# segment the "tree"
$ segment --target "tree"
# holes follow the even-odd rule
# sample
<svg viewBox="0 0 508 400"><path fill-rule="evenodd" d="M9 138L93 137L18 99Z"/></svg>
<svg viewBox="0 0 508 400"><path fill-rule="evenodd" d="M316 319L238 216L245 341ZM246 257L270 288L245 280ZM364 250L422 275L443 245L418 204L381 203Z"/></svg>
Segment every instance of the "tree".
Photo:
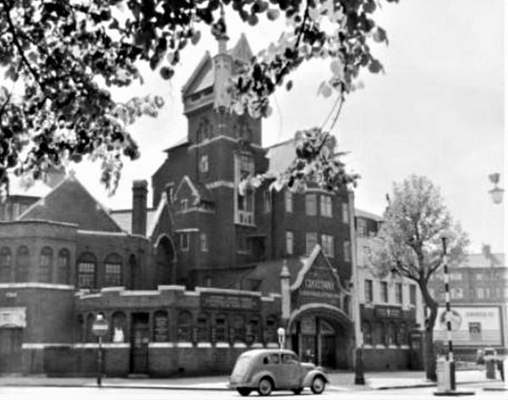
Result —
<svg viewBox="0 0 508 400"><path fill-rule="evenodd" d="M377 25L373 17L382 0L0 0L0 68L5 78L0 86L0 189L8 187L9 171L18 176L43 180L48 168L71 162L78 162L85 156L102 161L103 173L102 180L110 190L115 190L124 158L134 159L139 156L138 147L129 134L129 126L144 114L155 117L164 103L162 98L151 96L120 101L112 96L111 89L142 81L139 65L146 62L165 79L171 79L186 47L199 41L202 29L210 29L211 34L220 39L226 33L225 7L229 7L246 23L255 26L263 14L272 21L283 15L290 27L270 47L258 54L230 84L232 101L231 110L246 110L255 116L266 116L270 112L269 97L286 79L285 86L288 91L294 84L286 78L303 62L317 57L330 60L331 76L321 83L320 92L328 98L334 90L341 106L346 95L354 90L361 69L376 73L383 71L381 63L371 54L370 41L388 43L386 31ZM307 151L299 159L304 163L323 154L320 150L328 133L314 130L310 134L312 140L302 141L300 149L317 146L316 151ZM331 176L330 184L336 185L345 180ZM321 139L315 140L316 132Z"/></svg>
<svg viewBox="0 0 508 400"><path fill-rule="evenodd" d="M443 258L442 237L447 238L447 251L449 263L455 263L460 261L468 244L468 237L462 230L459 224L453 222L450 212L446 208L438 188L426 177L412 175L400 184L394 184L393 193L389 198L389 203L384 215L384 220L380 230L374 239L369 256L370 264L376 273L383 274L394 272L415 282L421 291L424 306L427 310L424 329L424 342L425 368L427 379L436 380L436 368L433 341L433 333L438 311L438 302L434 299L429 291L429 280L443 267Z"/></svg>

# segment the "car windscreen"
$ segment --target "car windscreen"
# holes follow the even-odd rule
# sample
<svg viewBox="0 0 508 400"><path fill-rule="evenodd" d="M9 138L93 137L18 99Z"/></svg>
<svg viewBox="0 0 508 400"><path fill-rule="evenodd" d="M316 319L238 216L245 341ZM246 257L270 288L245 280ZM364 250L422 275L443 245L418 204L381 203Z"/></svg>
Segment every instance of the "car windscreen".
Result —
<svg viewBox="0 0 508 400"><path fill-rule="evenodd" d="M231 379L238 379L243 377L247 371L249 367L250 363L254 356L253 355L245 354L246 355L241 355L237 360L231 376Z"/></svg>

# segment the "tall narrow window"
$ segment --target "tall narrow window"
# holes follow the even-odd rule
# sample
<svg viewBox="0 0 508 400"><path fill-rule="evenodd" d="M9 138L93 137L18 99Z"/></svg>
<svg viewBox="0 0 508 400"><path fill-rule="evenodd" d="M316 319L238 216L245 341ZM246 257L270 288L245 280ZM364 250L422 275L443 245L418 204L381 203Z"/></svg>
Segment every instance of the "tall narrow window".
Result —
<svg viewBox="0 0 508 400"><path fill-rule="evenodd" d="M238 193L236 208L235 223L246 225L254 225L254 190L248 189L243 193ZM254 162L252 155L244 153L235 158L237 171L236 175L237 183L239 183L245 179L253 176L255 171Z"/></svg>
<svg viewBox="0 0 508 400"><path fill-rule="evenodd" d="M321 242L323 250L324 255L328 257L333 258L334 256L334 237L331 235L322 234L321 238Z"/></svg>
<svg viewBox="0 0 508 400"><path fill-rule="evenodd" d="M24 246L20 246L17 251L16 258L15 281L18 282L26 282L29 280L29 276L30 256L28 247Z"/></svg>
<svg viewBox="0 0 508 400"><path fill-rule="evenodd" d="M416 305L416 285L412 284L410 286L410 304L415 305Z"/></svg>
<svg viewBox="0 0 508 400"><path fill-rule="evenodd" d="M180 247L182 251L188 251L190 247L190 233L188 232L181 232L180 235Z"/></svg>
<svg viewBox="0 0 508 400"><path fill-rule="evenodd" d="M372 345L372 327L369 321L363 321L362 324L362 332L363 334L364 344L368 345Z"/></svg>
<svg viewBox="0 0 508 400"><path fill-rule="evenodd" d="M317 205L316 207L317 198L316 194L308 194L305 196L306 206L306 215L311 216L313 216L317 215Z"/></svg>
<svg viewBox="0 0 508 400"><path fill-rule="evenodd" d="M350 222L349 208L349 204L347 203L342 203L342 221L347 224Z"/></svg>
<svg viewBox="0 0 508 400"><path fill-rule="evenodd" d="M104 286L108 287L115 286L122 286L122 259L119 255L115 254L109 254L105 261L105 282Z"/></svg>
<svg viewBox="0 0 508 400"><path fill-rule="evenodd" d="M58 254L57 275L57 283L64 284L69 284L70 280L70 254L69 250L65 249L61 249Z"/></svg>
<svg viewBox="0 0 508 400"><path fill-rule="evenodd" d="M41 251L40 256L38 280L40 282L52 282L53 266L53 250L48 247L44 247Z"/></svg>
<svg viewBox="0 0 508 400"><path fill-rule="evenodd" d="M292 213L293 211L293 196L292 192L288 189L286 189L285 192L285 208L287 213Z"/></svg>
<svg viewBox="0 0 508 400"><path fill-rule="evenodd" d="M365 280L365 301L368 303L372 303L374 299L373 298L373 281L371 280Z"/></svg>
<svg viewBox="0 0 508 400"><path fill-rule="evenodd" d="M271 212L272 210L272 195L271 190L267 189L263 194L264 212L267 213Z"/></svg>
<svg viewBox="0 0 508 400"><path fill-rule="evenodd" d="M403 304L403 292L402 283L396 283L395 288L396 303L399 304Z"/></svg>
<svg viewBox="0 0 508 400"><path fill-rule="evenodd" d="M347 262L351 262L351 242L349 241L345 241L343 242L344 256L344 261Z"/></svg>
<svg viewBox="0 0 508 400"><path fill-rule="evenodd" d="M96 287L96 267L97 263L94 255L90 253L84 253L80 258L78 262L77 287L83 289L91 289Z"/></svg>
<svg viewBox="0 0 508 400"><path fill-rule="evenodd" d="M183 342L192 342L192 315L188 312L181 312L178 317L178 341Z"/></svg>
<svg viewBox="0 0 508 400"><path fill-rule="evenodd" d="M388 283L383 281L384 282L380 282L381 294L381 301L385 303L388 303Z"/></svg>
<svg viewBox="0 0 508 400"><path fill-rule="evenodd" d="M201 232L200 235L200 248L202 252L208 252L209 248L207 233Z"/></svg>
<svg viewBox="0 0 508 400"><path fill-rule="evenodd" d="M209 342L210 340L210 333L209 318L207 314L206 313L202 313L198 315L197 326L197 338L198 342Z"/></svg>
<svg viewBox="0 0 508 400"><path fill-rule="evenodd" d="M309 255L311 254L318 242L317 237L318 236L316 232L307 232L306 235L306 254Z"/></svg>
<svg viewBox="0 0 508 400"><path fill-rule="evenodd" d="M6 247L3 247L0 252L0 282L10 282L12 279L12 256L10 248Z"/></svg>
<svg viewBox="0 0 508 400"><path fill-rule="evenodd" d="M199 171L202 173L207 173L209 170L209 161L208 156L207 154L203 154L200 156L199 165Z"/></svg>
<svg viewBox="0 0 508 400"><path fill-rule="evenodd" d="M331 217L333 216L332 209L332 196L322 195L320 197L320 208L321 216L327 217Z"/></svg>
<svg viewBox="0 0 508 400"><path fill-rule="evenodd" d="M286 252L289 256L290 255L294 254L294 235L292 231L286 231Z"/></svg>

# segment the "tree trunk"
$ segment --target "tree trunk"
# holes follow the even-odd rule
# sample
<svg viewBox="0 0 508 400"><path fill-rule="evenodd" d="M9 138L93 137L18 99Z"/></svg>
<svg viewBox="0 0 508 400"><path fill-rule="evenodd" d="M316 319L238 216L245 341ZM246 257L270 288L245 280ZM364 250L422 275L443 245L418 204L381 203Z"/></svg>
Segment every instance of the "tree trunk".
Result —
<svg viewBox="0 0 508 400"><path fill-rule="evenodd" d="M423 347L424 353L424 362L426 377L426 379L433 382L437 382L436 364L434 347L433 338L433 329L427 329L426 327L424 334L424 343Z"/></svg>

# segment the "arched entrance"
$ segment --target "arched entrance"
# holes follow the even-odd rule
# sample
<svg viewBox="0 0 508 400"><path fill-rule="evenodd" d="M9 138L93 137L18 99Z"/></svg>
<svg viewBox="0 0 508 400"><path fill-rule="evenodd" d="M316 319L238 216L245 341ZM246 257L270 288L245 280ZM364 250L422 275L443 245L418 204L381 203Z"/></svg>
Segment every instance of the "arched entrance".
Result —
<svg viewBox="0 0 508 400"><path fill-rule="evenodd" d="M174 268L175 250L172 241L167 235L163 235L157 240L156 247L156 263L155 282L156 286L163 285L174 284L176 280Z"/></svg>
<svg viewBox="0 0 508 400"><path fill-rule="evenodd" d="M353 364L352 353L354 342L354 329L352 321L343 311L336 307L324 304L309 304L295 310L292 314L288 323L288 329L291 347L299 355L302 360L312 362L330 369L351 369Z"/></svg>

